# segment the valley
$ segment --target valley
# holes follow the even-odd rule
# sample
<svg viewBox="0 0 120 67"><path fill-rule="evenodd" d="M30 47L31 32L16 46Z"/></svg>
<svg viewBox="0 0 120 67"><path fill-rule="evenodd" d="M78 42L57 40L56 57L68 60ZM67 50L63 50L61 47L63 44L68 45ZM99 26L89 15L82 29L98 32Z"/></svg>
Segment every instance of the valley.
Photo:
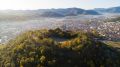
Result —
<svg viewBox="0 0 120 67"><path fill-rule="evenodd" d="M32 19L21 21L1 21L0 24L0 43L4 43L10 41L8 40L12 39L19 34L28 30L41 29L51 29L60 28L64 30L80 31L80 30L88 32L93 32L94 30L98 32L99 32L99 34L105 37L105 39L109 40L113 40L118 41L120 40L120 22L111 22L109 21L108 23L108 20L113 19L119 17L119 15L80 15L78 16L72 16L57 18L50 18L46 17L42 18L42 17L36 19Z"/></svg>

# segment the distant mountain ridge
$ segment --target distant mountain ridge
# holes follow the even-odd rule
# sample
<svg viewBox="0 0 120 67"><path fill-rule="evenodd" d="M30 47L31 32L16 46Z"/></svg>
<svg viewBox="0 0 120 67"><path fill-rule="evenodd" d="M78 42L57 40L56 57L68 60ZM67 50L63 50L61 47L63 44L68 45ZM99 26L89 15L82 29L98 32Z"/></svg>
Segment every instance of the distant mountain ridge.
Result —
<svg viewBox="0 0 120 67"><path fill-rule="evenodd" d="M97 8L93 9L97 12L102 13L120 13L120 6L116 7L106 8Z"/></svg>
<svg viewBox="0 0 120 67"><path fill-rule="evenodd" d="M120 7L118 6L119 7L105 8L98 8L91 10L87 10L79 8L68 8L54 9L45 9L31 10L0 10L0 20L9 20L7 21L12 20L21 20L32 19L36 18L34 19L38 18L43 17L62 17L71 16L86 15L100 15L104 13L120 13Z"/></svg>
<svg viewBox="0 0 120 67"><path fill-rule="evenodd" d="M32 18L36 17L34 18L41 17L63 17L70 16L85 15L99 15L99 13L93 10L86 10L78 8L65 8L63 9L46 9L32 10L0 10L0 21L1 19L5 19L9 18L7 19L15 18L19 18L17 19L21 18L23 19L26 18Z"/></svg>
<svg viewBox="0 0 120 67"><path fill-rule="evenodd" d="M62 15L62 17L67 16L71 16L84 15L99 15L99 13L93 10L86 10L78 8L69 8L65 9L51 9L44 12L43 12L42 16L49 16L53 15L51 16L58 15L61 17Z"/></svg>

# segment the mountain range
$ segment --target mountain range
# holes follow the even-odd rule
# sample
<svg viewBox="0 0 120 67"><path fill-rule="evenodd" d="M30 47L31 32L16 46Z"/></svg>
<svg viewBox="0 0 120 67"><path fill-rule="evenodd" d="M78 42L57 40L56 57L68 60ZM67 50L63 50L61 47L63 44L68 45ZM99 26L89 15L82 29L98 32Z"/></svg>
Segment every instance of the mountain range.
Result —
<svg viewBox="0 0 120 67"><path fill-rule="evenodd" d="M99 13L93 10L86 10L78 8L67 8L65 9L50 9L46 11L45 10L42 14L42 16L46 16L44 17L49 16L54 16L52 17L56 16L57 17L58 16L63 17L67 16L71 16L84 15L99 15Z"/></svg>
<svg viewBox="0 0 120 67"><path fill-rule="evenodd" d="M0 10L0 20L19 20L30 19L44 17L63 17L70 16L85 15L100 15L104 13L120 13L120 7L113 7L111 8L96 8L91 10L87 10L79 8L71 8L57 9L45 9L31 10Z"/></svg>
<svg viewBox="0 0 120 67"><path fill-rule="evenodd" d="M93 9L97 12L102 13L120 13L120 6L116 7L106 8L97 8Z"/></svg>

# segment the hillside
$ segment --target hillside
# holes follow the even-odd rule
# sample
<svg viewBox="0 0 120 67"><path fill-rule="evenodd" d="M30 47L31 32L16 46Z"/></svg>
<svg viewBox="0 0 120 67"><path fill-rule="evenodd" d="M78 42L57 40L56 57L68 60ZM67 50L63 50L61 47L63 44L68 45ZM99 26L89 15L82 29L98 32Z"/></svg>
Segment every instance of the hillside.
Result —
<svg viewBox="0 0 120 67"><path fill-rule="evenodd" d="M29 31L19 35L19 36L12 40L3 47L1 48L0 53L0 67L119 67L120 59L119 52L114 48L105 44L94 39L96 36L95 34L82 32L64 31L62 31L62 30L58 28L54 30L41 30ZM55 40L59 38L60 39L64 39L63 41Z"/></svg>

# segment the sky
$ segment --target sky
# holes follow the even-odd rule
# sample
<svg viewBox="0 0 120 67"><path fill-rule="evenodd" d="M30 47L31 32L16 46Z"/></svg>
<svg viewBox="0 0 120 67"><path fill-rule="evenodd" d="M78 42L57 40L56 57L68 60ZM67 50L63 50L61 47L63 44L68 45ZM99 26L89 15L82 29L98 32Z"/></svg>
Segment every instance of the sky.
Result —
<svg viewBox="0 0 120 67"><path fill-rule="evenodd" d="M86 9L100 8L104 8L113 7L120 6L120 0L0 0L0 10L12 9L15 10L29 10L40 9L44 9L59 8L67 8L74 7Z"/></svg>

